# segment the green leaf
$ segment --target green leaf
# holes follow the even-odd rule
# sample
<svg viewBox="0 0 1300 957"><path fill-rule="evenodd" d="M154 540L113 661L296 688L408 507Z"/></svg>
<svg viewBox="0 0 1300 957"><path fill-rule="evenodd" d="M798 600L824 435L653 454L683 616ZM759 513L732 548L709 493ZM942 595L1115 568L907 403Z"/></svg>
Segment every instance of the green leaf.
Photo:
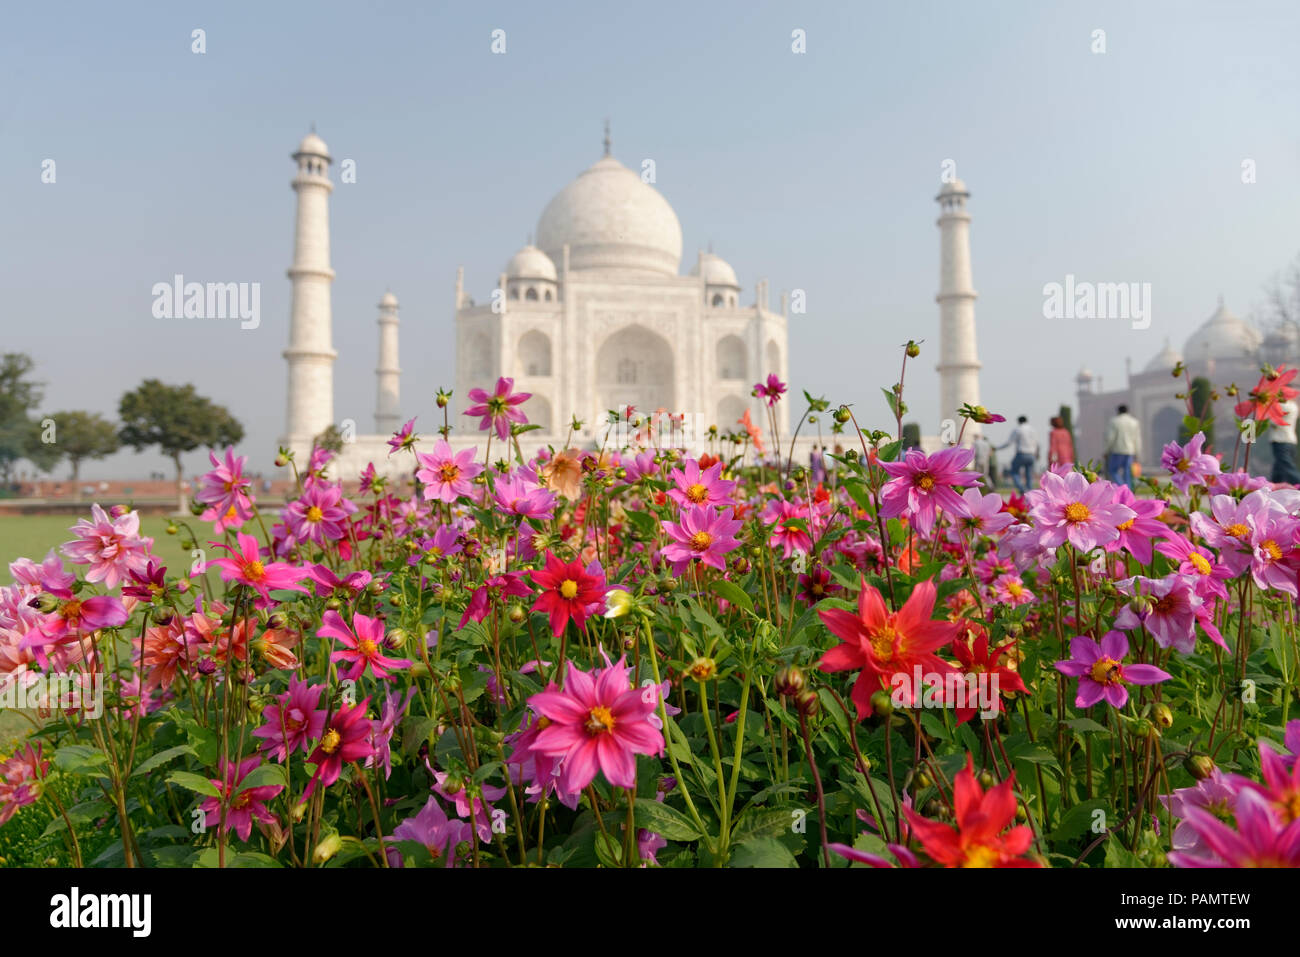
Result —
<svg viewBox="0 0 1300 957"><path fill-rule="evenodd" d="M797 862L788 848L774 837L757 837L738 846L732 851L731 866L739 868L753 867L766 868L790 868L797 867Z"/></svg>
<svg viewBox="0 0 1300 957"><path fill-rule="evenodd" d="M710 590L733 605L742 608L751 613L755 612L751 597L741 589L738 585L733 582L722 579L718 579L710 584Z"/></svg>
<svg viewBox="0 0 1300 957"><path fill-rule="evenodd" d="M806 815L806 810L795 807L763 808L755 807L743 813L732 828L731 841L735 846L755 839L768 837L775 838L789 832L802 813Z"/></svg>
<svg viewBox="0 0 1300 957"><path fill-rule="evenodd" d="M101 778L107 778L109 774L101 767L107 764L108 758L105 753L90 745L65 745L54 754L53 762L61 770L70 774L81 774Z"/></svg>
<svg viewBox="0 0 1300 957"><path fill-rule="evenodd" d="M1094 811L1099 810L1106 811L1109 807L1109 802L1103 798L1095 798L1082 802L1072 807L1062 817L1055 830L1048 835L1048 840L1055 843L1073 840L1086 832L1091 831Z"/></svg>
<svg viewBox="0 0 1300 957"><path fill-rule="evenodd" d="M680 841L694 841L704 836L687 816L675 809L648 798L638 798L633 806L636 826L659 834L667 840Z"/></svg>
<svg viewBox="0 0 1300 957"><path fill-rule="evenodd" d="M619 842L611 833L601 833L596 836L595 843L595 855L602 866L613 868L621 867L622 848Z"/></svg>
<svg viewBox="0 0 1300 957"><path fill-rule="evenodd" d="M171 783L203 795L214 797L220 797L220 793L210 780L198 774L182 771L173 771L168 776L167 781Z"/></svg>
<svg viewBox="0 0 1300 957"><path fill-rule="evenodd" d="M165 764L183 754L196 755L195 749L186 744L169 748L152 755L135 768L132 773L133 777L143 775Z"/></svg>
<svg viewBox="0 0 1300 957"><path fill-rule="evenodd" d="M283 765L271 763L263 763L250 771L239 785L236 795L254 787L278 786L282 787L287 786L287 774Z"/></svg>

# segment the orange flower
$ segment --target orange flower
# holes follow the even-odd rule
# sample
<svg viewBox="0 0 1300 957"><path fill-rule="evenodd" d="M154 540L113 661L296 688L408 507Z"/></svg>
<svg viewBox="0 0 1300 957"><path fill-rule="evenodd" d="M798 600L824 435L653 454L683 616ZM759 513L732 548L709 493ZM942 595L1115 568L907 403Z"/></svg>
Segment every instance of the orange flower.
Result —
<svg viewBox="0 0 1300 957"><path fill-rule="evenodd" d="M540 471L548 487L572 501L578 501L582 496L581 480L582 476L581 453L572 449L567 449L554 455Z"/></svg>

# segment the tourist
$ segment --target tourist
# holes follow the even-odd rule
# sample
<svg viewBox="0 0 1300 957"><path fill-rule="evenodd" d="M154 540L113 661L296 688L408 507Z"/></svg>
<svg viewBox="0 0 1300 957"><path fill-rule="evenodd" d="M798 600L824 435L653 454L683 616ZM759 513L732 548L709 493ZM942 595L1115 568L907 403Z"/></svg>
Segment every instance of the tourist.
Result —
<svg viewBox="0 0 1300 957"><path fill-rule="evenodd" d="M984 434L980 433L973 441L972 446L974 457L974 467L981 477L982 484L991 490L995 487L996 483L990 469L993 449L991 443Z"/></svg>
<svg viewBox="0 0 1300 957"><path fill-rule="evenodd" d="M1273 457L1273 464L1270 477L1273 483L1283 483L1293 485L1300 485L1300 469L1297 465L1297 440L1296 429L1297 413L1300 409L1294 399L1286 399L1279 404L1284 419L1281 425L1274 424L1269 430L1268 437L1272 447Z"/></svg>
<svg viewBox="0 0 1300 957"><path fill-rule="evenodd" d="M1117 413L1110 421L1107 428L1105 446L1108 476L1112 482L1133 488L1133 465L1141 450L1140 425L1137 419L1129 413L1127 405L1122 404L1117 407Z"/></svg>
<svg viewBox="0 0 1300 957"><path fill-rule="evenodd" d="M1063 419L1059 416L1051 418L1050 423L1052 428L1049 437L1048 467L1063 466L1062 471L1072 471L1074 460L1074 450L1073 441L1070 431L1065 427Z"/></svg>
<svg viewBox="0 0 1300 957"><path fill-rule="evenodd" d="M1019 494L1024 494L1033 482L1033 469L1037 459L1038 449L1036 438L1026 416L1020 415L1017 420L1017 426L1007 441L995 448L1001 449L1013 446L1013 456L1010 467L1011 479Z"/></svg>

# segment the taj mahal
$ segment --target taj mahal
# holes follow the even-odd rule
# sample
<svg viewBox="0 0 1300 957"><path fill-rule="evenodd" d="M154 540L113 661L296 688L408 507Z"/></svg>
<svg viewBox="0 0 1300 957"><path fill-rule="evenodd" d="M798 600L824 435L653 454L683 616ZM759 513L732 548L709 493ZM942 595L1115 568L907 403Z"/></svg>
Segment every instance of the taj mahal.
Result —
<svg viewBox="0 0 1300 957"><path fill-rule="evenodd" d="M767 279L758 280L747 304L734 268L717 254L701 251L686 274L681 274L683 237L678 217L666 199L641 176L613 157L607 125L602 156L550 199L537 221L535 240L510 257L481 302L469 293L463 267L456 271L454 297L456 359L451 444L457 448L483 443L477 421L464 416L471 388L492 389L498 377L512 377L515 390L532 393L522 409L536 429L519 436L524 455L565 441L574 417L582 422L571 443L595 446L608 428L609 410L666 411L732 433L746 416L763 429L767 413L752 387L771 373L788 382L790 297L782 292L778 309L772 310ZM289 340L286 427L281 443L304 463L316 439L334 425L332 318L329 214L331 154L326 144L313 130L292 155L298 171L291 185L297 196ZM959 180L945 184L936 198L941 210L939 383L944 414L953 418L961 404L979 402L966 188ZM402 406L398 299L389 291L379 300L374 433L349 435L337 462L337 475L357 474L371 461L377 469L396 468L385 440L414 414L424 415L423 434L433 433L433 396L421 396L418 409ZM780 434L789 441L789 401L776 405Z"/></svg>

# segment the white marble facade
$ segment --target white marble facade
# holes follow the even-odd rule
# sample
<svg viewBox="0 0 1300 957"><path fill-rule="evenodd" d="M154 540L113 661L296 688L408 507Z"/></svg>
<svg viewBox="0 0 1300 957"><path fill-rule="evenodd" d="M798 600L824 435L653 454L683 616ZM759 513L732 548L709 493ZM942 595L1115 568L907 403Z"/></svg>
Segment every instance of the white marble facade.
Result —
<svg viewBox="0 0 1300 957"><path fill-rule="evenodd" d="M607 137L605 155L562 190L545 207L537 224L536 241L511 257L479 303L466 292L463 270L457 272L454 305L456 372L452 404L454 445L483 443L476 420L463 415L471 388L492 389L499 376L513 377L516 390L534 394L522 409L542 429L525 434L524 451L563 443L574 415L584 423L573 444L592 446L606 433L609 410L632 406L641 414L662 410L687 417L688 428L738 431L746 409L766 436L766 414L751 388L771 372L788 382L788 318L784 295L778 312L770 308L767 281L758 281L752 303L741 304L741 287L731 266L713 253L700 252L688 274L681 276L682 233L675 211L654 187L611 156ZM300 171L293 184L299 198L294 266L289 270L293 292L285 443L305 462L313 440L332 420L332 366L328 208L330 156L326 145L312 132L294 155ZM376 425L388 429L417 414L417 431L429 436L442 421L430 395L421 397L419 407L400 405L396 298L387 292L380 304ZM336 475L356 474L370 460L380 469L390 464L385 434L357 435L340 456ZM789 399L777 406L783 441L789 438Z"/></svg>

